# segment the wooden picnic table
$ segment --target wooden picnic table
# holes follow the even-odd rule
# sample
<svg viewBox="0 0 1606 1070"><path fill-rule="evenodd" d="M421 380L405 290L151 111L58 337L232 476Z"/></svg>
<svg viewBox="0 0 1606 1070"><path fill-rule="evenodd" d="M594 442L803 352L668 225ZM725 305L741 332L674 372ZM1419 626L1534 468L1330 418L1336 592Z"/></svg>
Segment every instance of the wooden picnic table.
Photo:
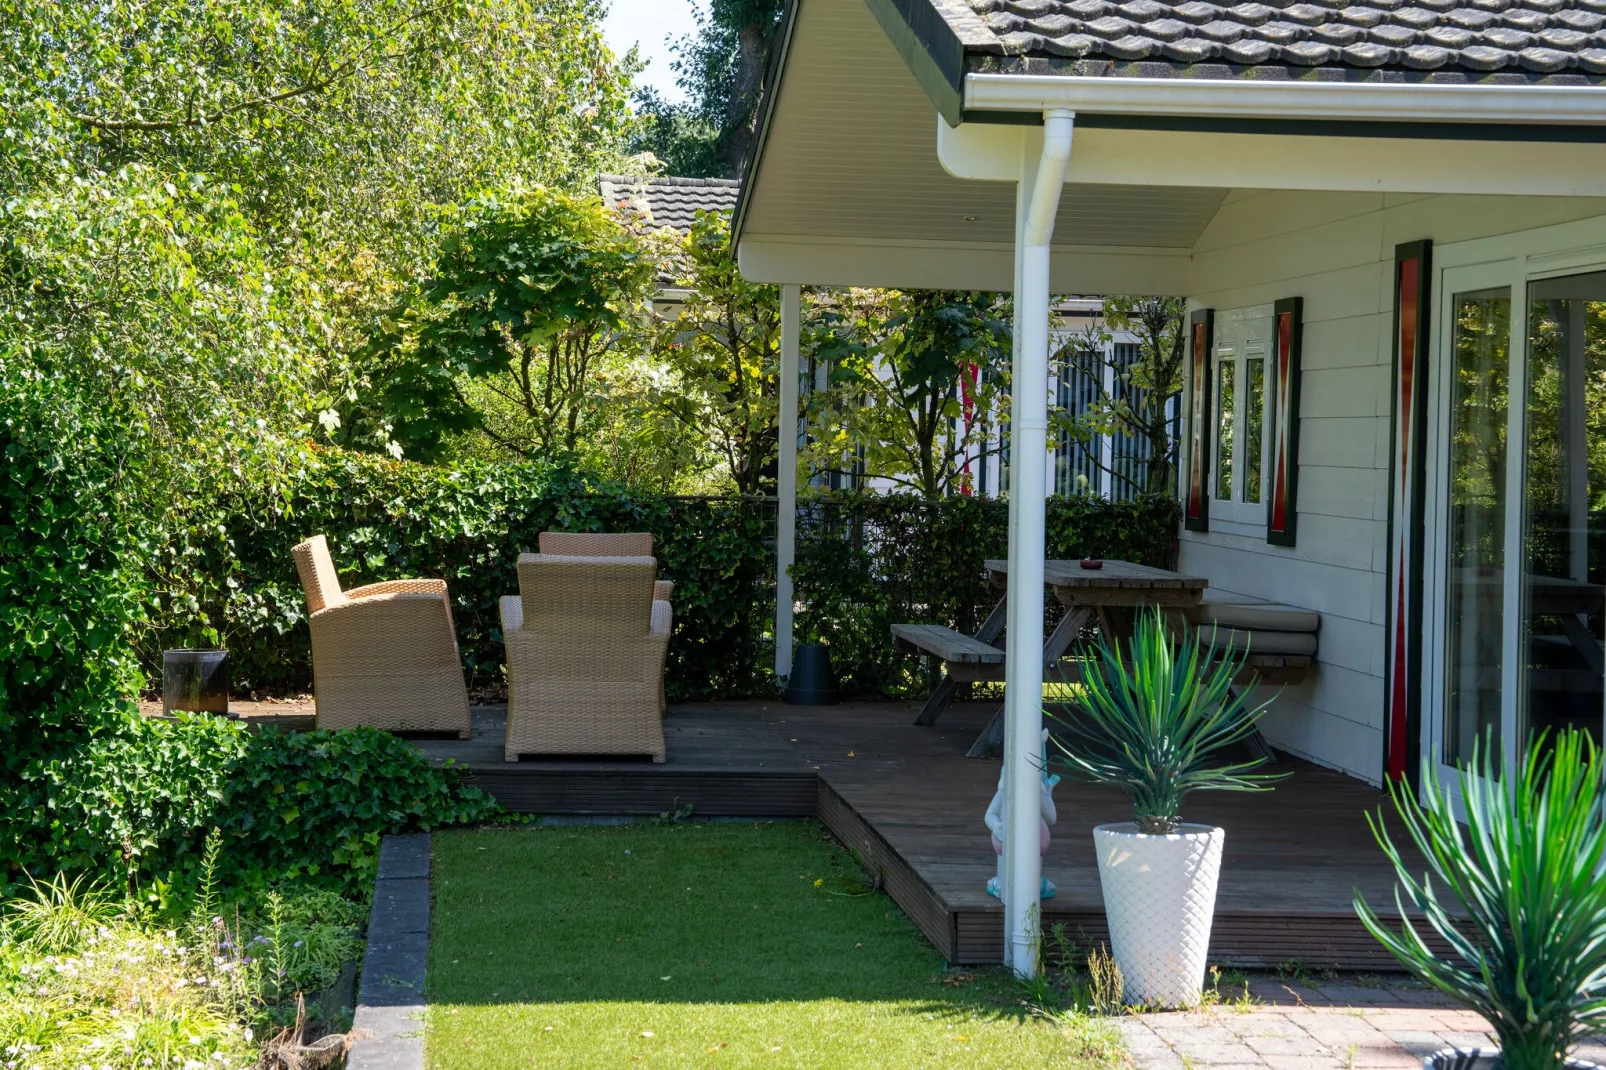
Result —
<svg viewBox="0 0 1606 1070"><path fill-rule="evenodd" d="M1044 580L1067 611L1045 639L1042 652L1045 669L1058 664L1083 626L1096 618L1105 633L1115 637L1129 637L1132 629L1128 609L1152 604L1163 608L1173 627L1179 631L1186 626L1183 608L1199 604L1208 585L1207 579L1123 561L1106 559L1100 569L1084 569L1078 561L1048 560L1044 566ZM951 676L943 680L917 719L916 724L933 725L947 706L958 681ZM1001 746L1003 718L1000 711L970 750L972 757L993 754ZM1002 629L1007 609L1007 594L1001 598L974 639L991 646ZM991 559L984 562L992 587L1004 588L1007 584L1008 561Z"/></svg>

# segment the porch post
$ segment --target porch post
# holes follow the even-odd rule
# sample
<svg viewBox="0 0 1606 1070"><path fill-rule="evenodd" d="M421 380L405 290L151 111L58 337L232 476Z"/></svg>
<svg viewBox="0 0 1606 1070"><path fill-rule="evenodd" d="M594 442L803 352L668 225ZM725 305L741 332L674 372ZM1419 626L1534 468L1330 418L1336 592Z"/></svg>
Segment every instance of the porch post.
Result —
<svg viewBox="0 0 1606 1070"><path fill-rule="evenodd" d="M1017 249L1016 314L1012 369L1009 554L1004 756L1007 772L1005 830L1005 962L1022 978L1035 975L1040 931L1041 862L1039 829L1042 710L1046 459L1047 447L1050 254L1055 218L1071 149L1074 115L1068 109L1045 112L1042 153L1034 168L1022 160L1022 185L1030 184L1030 197L1017 197Z"/></svg>
<svg viewBox="0 0 1606 1070"><path fill-rule="evenodd" d="M789 571L795 559L796 488L800 320L800 284L783 284L780 288L781 334L779 384L776 561L776 602L774 672L778 681L785 681L792 669L794 593L793 581Z"/></svg>

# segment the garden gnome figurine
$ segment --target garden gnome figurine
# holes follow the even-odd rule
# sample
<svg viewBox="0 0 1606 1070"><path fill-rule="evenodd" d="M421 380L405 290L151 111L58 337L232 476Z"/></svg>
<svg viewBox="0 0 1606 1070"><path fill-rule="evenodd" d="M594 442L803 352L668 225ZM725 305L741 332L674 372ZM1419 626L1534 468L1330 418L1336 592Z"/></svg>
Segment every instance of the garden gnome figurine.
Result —
<svg viewBox="0 0 1606 1070"><path fill-rule="evenodd" d="M1006 806L1004 773L1001 769L998 787L985 815L985 823L991 833L991 843L997 859L997 874L988 880L986 887L987 894L1000 898L1003 876L1003 837L1005 829L1004 811ZM1061 779L1058 775L1049 776L1046 771L1046 749L1049 733L1046 728L1042 734L1044 762L1040 770L1041 786L1041 811L1039 827L1040 853L1045 857L1051 840L1049 826L1058 820L1052 792ZM1039 898L1053 898L1056 894L1055 886L1044 875Z"/></svg>

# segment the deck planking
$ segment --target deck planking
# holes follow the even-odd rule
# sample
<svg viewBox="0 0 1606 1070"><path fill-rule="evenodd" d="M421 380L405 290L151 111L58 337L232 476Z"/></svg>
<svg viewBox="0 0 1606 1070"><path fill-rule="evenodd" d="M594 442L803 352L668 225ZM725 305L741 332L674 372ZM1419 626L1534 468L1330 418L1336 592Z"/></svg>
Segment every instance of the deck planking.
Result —
<svg viewBox="0 0 1606 1070"><path fill-rule="evenodd" d="M676 706L666 718L667 762L597 759L502 760L503 707L476 708L473 740L419 740L414 744L436 763L453 758L469 783L482 786L515 812L550 814L655 814L691 805L696 816L761 817L818 816L880 878L884 888L950 962L971 964L1002 960L1002 908L983 890L996 865L982 817L997 785L1000 763L963 756L996 707L992 704L956 703L937 726L910 724L917 707L906 703L857 703L831 707L794 707L771 701ZM1392 970L1394 962L1361 926L1351 904L1357 890L1381 911L1393 903L1393 870L1372 839L1365 817L1387 802L1383 793L1351 778L1294 759L1275 768L1293 774L1270 793L1196 793L1185 802L1188 820L1223 826L1226 838L1211 954L1219 964L1262 968L1291 962L1360 970ZM1108 939L1090 830L1097 824L1131 819L1129 803L1113 789L1065 781L1055 790L1059 817L1043 870L1059 891L1044 904L1044 924L1082 942Z"/></svg>

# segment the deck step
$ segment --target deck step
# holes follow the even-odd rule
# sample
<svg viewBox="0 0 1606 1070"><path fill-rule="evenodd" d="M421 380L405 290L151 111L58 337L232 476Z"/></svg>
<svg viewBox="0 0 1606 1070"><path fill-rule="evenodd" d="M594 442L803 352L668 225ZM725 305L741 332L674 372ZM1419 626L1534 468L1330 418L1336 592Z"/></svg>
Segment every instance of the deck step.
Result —
<svg viewBox="0 0 1606 1070"><path fill-rule="evenodd" d="M935 656L951 664L973 664L1002 665L1006 654L1003 650L947 627L928 624L893 624L891 630L895 643Z"/></svg>

